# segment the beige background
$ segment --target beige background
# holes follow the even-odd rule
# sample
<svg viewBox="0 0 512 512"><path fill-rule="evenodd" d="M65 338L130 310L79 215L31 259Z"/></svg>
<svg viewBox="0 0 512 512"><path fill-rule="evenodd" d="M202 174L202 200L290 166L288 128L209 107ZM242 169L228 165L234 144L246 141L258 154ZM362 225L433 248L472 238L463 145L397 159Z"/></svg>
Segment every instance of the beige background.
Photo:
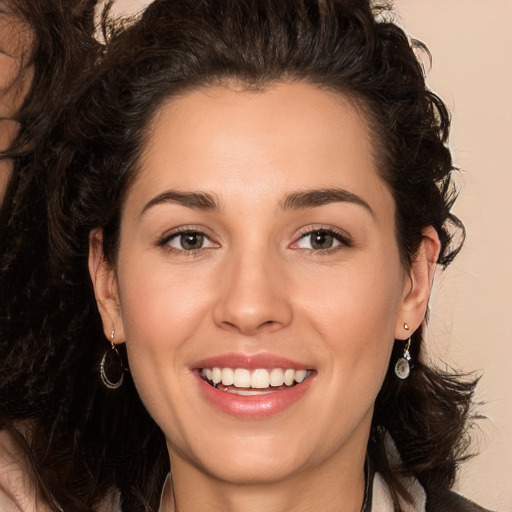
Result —
<svg viewBox="0 0 512 512"><path fill-rule="evenodd" d="M459 491L490 508L506 512L512 511L512 352L512 331L510 327L512 308L512 97L512 0L397 0L395 4L408 33L428 44L433 56L433 65L428 77L430 85L448 104L453 115L451 144L457 166L464 170L460 180L462 192L454 210L467 226L467 242L463 251L448 270L438 278L433 296L431 324L429 335L431 351L450 363L465 370L484 371L476 398L486 403L479 409L489 420L481 421L475 448L482 453L463 467L458 484Z"/></svg>
<svg viewBox="0 0 512 512"><path fill-rule="evenodd" d="M433 357L438 357L459 369L483 372L476 399L486 402L479 409L488 419L480 422L474 449L482 452L463 467L457 487L460 492L487 507L502 512L512 512L512 334L510 325L512 309L512 10L512 0L395 0L395 6L408 33L426 43L433 54L433 66L428 75L429 84L447 103L453 114L453 127L451 143L457 166L465 171L459 180L463 190L455 209L466 225L468 234L465 248L453 265L442 275L438 276L433 294L429 341ZM132 11L149 2L141 0L119 0L118 10Z"/></svg>

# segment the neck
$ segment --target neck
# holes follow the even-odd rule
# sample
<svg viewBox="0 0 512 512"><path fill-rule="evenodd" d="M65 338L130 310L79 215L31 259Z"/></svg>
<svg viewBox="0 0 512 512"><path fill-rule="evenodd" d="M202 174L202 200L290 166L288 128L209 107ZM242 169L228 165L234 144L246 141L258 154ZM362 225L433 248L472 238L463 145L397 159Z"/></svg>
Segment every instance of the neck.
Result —
<svg viewBox="0 0 512 512"><path fill-rule="evenodd" d="M335 457L327 463L276 482L252 483L233 483L224 481L204 473L195 466L177 457L172 457L173 476L172 489L168 488L164 494L162 502L162 512L191 512L199 510L203 512L212 512L221 510L225 512L249 512L265 510L276 512L309 512L313 510L322 510L322 512L358 512L362 510L366 490L364 464L365 456L363 452L358 458L358 464L341 464Z"/></svg>

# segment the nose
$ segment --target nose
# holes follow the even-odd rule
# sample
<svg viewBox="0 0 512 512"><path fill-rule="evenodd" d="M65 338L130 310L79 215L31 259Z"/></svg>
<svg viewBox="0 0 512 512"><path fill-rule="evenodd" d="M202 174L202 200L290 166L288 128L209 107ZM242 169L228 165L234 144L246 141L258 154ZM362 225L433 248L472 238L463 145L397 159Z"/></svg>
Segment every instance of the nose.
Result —
<svg viewBox="0 0 512 512"><path fill-rule="evenodd" d="M245 335L252 336L265 332L273 332L286 326L291 322L293 315L291 300L286 283L286 275L277 255L273 258L264 250L258 251L254 250L244 252L240 251L226 262L221 280L221 292L213 310L214 322L221 328L238 332Z"/></svg>

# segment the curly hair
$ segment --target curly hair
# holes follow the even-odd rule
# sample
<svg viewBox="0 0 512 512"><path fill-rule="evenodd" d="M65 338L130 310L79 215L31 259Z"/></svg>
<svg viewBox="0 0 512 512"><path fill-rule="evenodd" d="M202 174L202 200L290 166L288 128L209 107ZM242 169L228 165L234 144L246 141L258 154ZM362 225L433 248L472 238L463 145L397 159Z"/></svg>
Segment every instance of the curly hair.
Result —
<svg viewBox="0 0 512 512"><path fill-rule="evenodd" d="M451 240L455 228L463 233L463 224L450 212L455 195L452 183L453 164L447 144L450 120L444 103L426 87L423 69L415 53L422 45L409 39L392 20L389 8L360 0L155 0L135 22L119 28L104 21L104 51L93 50L96 62L62 101L51 125L36 126L25 186L17 185L18 200L11 199L3 233L7 249L2 249L0 273L0 427L9 428L16 436L15 423L25 419L31 425L29 437L17 435L44 499L66 510L91 511L111 489L119 490L123 511L156 510L169 463L163 434L142 405L129 373L122 388L114 391L103 388L99 376L99 360L107 347L87 270L88 239L91 230L102 227L105 257L115 265L122 204L136 174L154 115L164 102L199 87L222 84L233 80L249 89L262 89L280 81L302 81L354 99L370 126L378 172L392 193L396 204L396 237L404 267L411 263L421 242L423 227L434 226L442 243L438 264L447 266L461 248ZM458 464L466 457L474 381L433 368L421 358L422 329L413 335L412 355L416 364L408 381L398 381L391 365L376 403L368 451L372 466L388 482L397 512L401 512L401 500L413 500L400 477L413 475L426 487L451 487ZM385 432L392 435L402 459L395 468L385 454ZM396 342L391 362L403 351L403 343Z"/></svg>

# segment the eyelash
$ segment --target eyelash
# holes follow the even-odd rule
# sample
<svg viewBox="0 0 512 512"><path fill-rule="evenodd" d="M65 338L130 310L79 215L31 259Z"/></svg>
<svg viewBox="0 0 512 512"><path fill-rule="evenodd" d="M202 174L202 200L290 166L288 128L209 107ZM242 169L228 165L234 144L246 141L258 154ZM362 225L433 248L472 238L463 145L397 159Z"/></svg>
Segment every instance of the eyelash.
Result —
<svg viewBox="0 0 512 512"><path fill-rule="evenodd" d="M207 249L214 248L213 245L217 245L203 230L190 227L180 227L171 233L166 235L159 241L157 245L165 249L166 251L178 254L195 255ZM209 241L212 245L211 247L203 247L196 249L192 249L188 250L184 248L180 249L173 247L169 244L172 240L185 235L198 235L204 237L204 239Z"/></svg>
<svg viewBox="0 0 512 512"><path fill-rule="evenodd" d="M320 227L309 227L303 230L291 245L291 249L308 251L315 254L329 254L345 248L351 247L353 243L350 236L344 231L330 228ZM190 227L181 227L171 233L166 235L159 241L157 245L162 247L166 250L178 254L195 255L205 250L213 248L218 245L203 230ZM173 240L184 235L193 235L200 236L209 241L212 245L208 247L202 247L195 249L175 248L168 244ZM320 234L326 236L330 236L340 244L325 249L303 248L297 246L301 241L316 234Z"/></svg>
<svg viewBox="0 0 512 512"><path fill-rule="evenodd" d="M319 227L309 227L301 232L296 240L292 245L297 245L300 241L317 234L321 234L331 236L335 241L339 242L339 245L324 249L315 249L313 248L309 249L297 247L298 251L300 249L309 251L314 254L329 254L344 249L352 247L353 243L349 234L344 231L331 228Z"/></svg>

